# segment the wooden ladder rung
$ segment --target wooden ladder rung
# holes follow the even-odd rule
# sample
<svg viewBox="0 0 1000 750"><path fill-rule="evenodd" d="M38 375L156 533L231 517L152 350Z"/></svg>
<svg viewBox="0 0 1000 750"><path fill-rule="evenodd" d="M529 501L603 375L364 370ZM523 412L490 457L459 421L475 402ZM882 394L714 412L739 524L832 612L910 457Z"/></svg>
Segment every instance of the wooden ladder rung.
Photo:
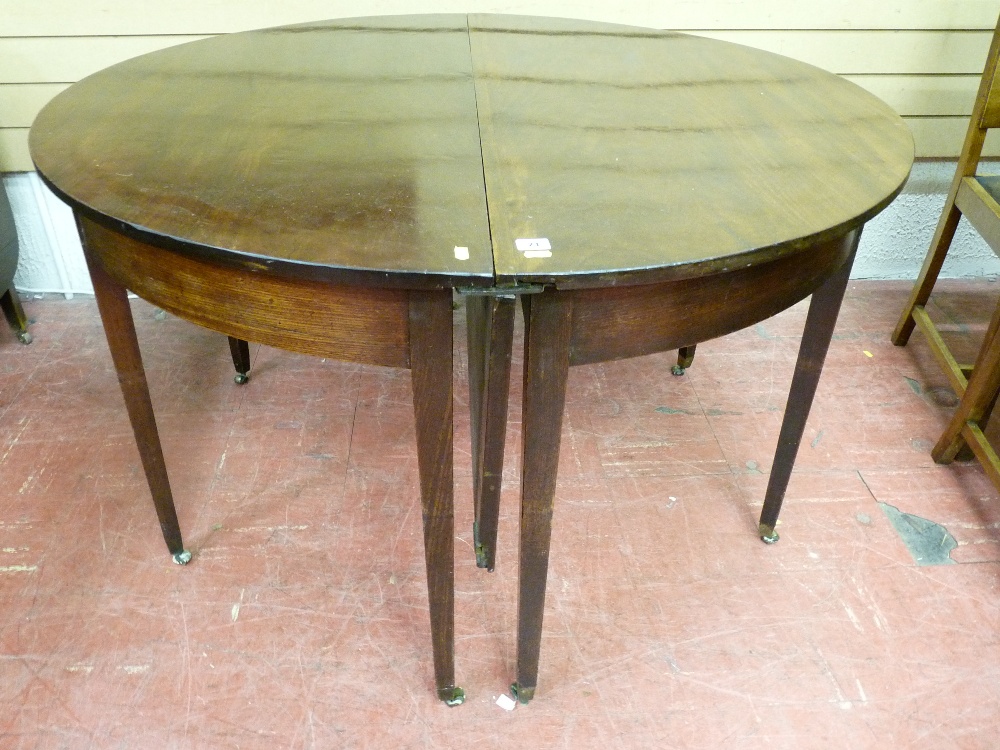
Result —
<svg viewBox="0 0 1000 750"><path fill-rule="evenodd" d="M932 351L949 380L951 386L959 398L964 394L968 384L967 373L971 373L972 367L960 365L955 359L923 306L914 306L912 313L913 319L926 338Z"/></svg>

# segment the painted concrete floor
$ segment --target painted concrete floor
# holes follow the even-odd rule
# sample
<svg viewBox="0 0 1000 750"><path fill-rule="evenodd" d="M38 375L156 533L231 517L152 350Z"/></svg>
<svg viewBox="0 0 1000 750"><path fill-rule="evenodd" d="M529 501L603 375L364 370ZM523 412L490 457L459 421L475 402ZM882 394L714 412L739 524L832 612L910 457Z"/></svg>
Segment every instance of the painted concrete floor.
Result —
<svg viewBox="0 0 1000 750"><path fill-rule="evenodd" d="M5 748L702 748L997 748L1000 744L1000 498L976 463L936 466L928 454L953 408L954 397L918 335L903 349L887 341L910 284L855 281L850 288L784 507L778 545L763 545L754 533L806 306L702 347L687 376L671 377L672 353L571 370L538 691L533 703L508 712L495 703L514 677L519 391L513 395L497 570L491 575L474 567L466 389L456 376L457 670L469 701L448 709L433 694L409 372L310 359L255 346L251 382L235 387L225 339L135 302L134 307L183 530L195 560L184 569L172 563L161 540L93 300L27 299L35 343L22 347L7 330L0 331L0 747ZM945 282L934 306L955 345L972 357L1000 284Z"/></svg>

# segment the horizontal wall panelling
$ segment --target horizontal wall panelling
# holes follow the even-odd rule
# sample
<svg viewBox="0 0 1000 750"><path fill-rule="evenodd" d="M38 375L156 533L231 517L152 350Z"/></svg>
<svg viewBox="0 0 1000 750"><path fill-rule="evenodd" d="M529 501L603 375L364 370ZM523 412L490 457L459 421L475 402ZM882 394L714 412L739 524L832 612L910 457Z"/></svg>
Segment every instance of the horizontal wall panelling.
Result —
<svg viewBox="0 0 1000 750"><path fill-rule="evenodd" d="M29 127L40 110L50 99L70 85L66 83L46 84L0 84L0 128L22 128Z"/></svg>
<svg viewBox="0 0 1000 750"><path fill-rule="evenodd" d="M681 30L704 29L980 29L993 27L998 11L996 0L827 0L815 4L798 0L676 0L635 0L629 3L607 3L590 0L524 0L502 3L480 0L461 2L435 2L431 0L376 0L364 3L353 0L296 0L280 3L264 0L223 1L173 0L168 3L127 0L34 0L30 2L10 2L0 17L0 36L213 34L338 17L430 12L488 12L582 18Z"/></svg>
<svg viewBox="0 0 1000 750"><path fill-rule="evenodd" d="M738 43L788 56L842 75L875 74L978 74L982 72L991 37L991 31L746 31L735 31L697 31L699 35Z"/></svg>
<svg viewBox="0 0 1000 750"><path fill-rule="evenodd" d="M0 83L71 83L118 62L160 49L201 38L200 36L185 35L180 36L112 37L46 37L0 38Z"/></svg>
<svg viewBox="0 0 1000 750"><path fill-rule="evenodd" d="M279 4L261 0L175 0L170 4L126 0L37 0L31 3L9 3L0 16L0 171L30 170L25 130L41 107L64 86L113 63L157 49L218 33L327 18L419 12L501 12L588 18L687 31L784 54L846 76L889 103L910 122L920 156L957 156L995 19L1000 6L996 0L837 0L813 5L795 0L762 0L752 3L735 0L640 0L627 4L608 4L582 0L546 0L503 4L474 0L460 4L430 0L378 0L366 4L351 0L294 0ZM987 155L1000 155L993 138L987 143Z"/></svg>
<svg viewBox="0 0 1000 750"><path fill-rule="evenodd" d="M711 32L701 30L697 34L775 52L845 75L880 74L981 74L991 36L989 32L926 32L746 31ZM0 38L0 83L74 82L113 63L148 52L203 37L185 35L180 36L126 37L56 37Z"/></svg>

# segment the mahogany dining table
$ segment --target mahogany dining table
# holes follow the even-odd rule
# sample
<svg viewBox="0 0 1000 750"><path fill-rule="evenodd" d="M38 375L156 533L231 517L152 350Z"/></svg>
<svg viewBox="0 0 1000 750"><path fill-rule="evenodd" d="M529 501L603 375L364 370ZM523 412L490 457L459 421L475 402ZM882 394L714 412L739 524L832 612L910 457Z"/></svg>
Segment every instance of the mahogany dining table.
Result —
<svg viewBox="0 0 1000 750"><path fill-rule="evenodd" d="M560 435L568 367L678 349L687 365L697 343L752 325L812 295L758 531L770 543L864 224L892 202L910 173L914 143L904 123L888 106L850 82L804 63L743 46L678 33L584 21L496 15L433 15L342 19L218 36L143 55L89 76L56 97L41 111L30 132L30 153L42 179L75 213L106 334L165 541L176 562L187 563L126 290L176 315L229 336L240 381L246 379L248 341L345 361L411 369L435 678L439 698L454 705L465 697L454 675L452 304L456 289L467 303L477 563L493 570L516 300L525 316L516 697L527 703L536 689Z"/></svg>

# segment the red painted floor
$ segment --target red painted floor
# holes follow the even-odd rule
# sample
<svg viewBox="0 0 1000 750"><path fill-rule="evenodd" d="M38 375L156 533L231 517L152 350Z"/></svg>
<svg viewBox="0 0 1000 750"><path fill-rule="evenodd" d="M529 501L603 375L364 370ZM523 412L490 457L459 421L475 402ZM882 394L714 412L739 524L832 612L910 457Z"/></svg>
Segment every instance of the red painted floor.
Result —
<svg viewBox="0 0 1000 750"><path fill-rule="evenodd" d="M734 335L701 345L691 371L671 377L672 353L571 370L538 691L533 703L508 712L494 703L514 678L519 391L513 396L497 569L492 575L474 567L466 389L457 375L457 668L468 702L448 709L433 694L409 372L310 359L255 346L250 384L234 386L226 340L135 301L134 308L181 522L194 562L184 568L172 564L161 539L93 300L26 300L34 342L26 347L0 329L0 748L692 748L997 748L1000 742L1000 498L976 463L936 466L929 456L955 401L919 335L904 349L887 341L910 284L855 281L849 291L782 514L780 543L764 546L754 534L806 306ZM944 282L933 306L956 347L972 358L1000 284ZM940 564L920 565L906 543L921 520L944 527L958 544ZM890 506L907 515L903 536L889 521Z"/></svg>

